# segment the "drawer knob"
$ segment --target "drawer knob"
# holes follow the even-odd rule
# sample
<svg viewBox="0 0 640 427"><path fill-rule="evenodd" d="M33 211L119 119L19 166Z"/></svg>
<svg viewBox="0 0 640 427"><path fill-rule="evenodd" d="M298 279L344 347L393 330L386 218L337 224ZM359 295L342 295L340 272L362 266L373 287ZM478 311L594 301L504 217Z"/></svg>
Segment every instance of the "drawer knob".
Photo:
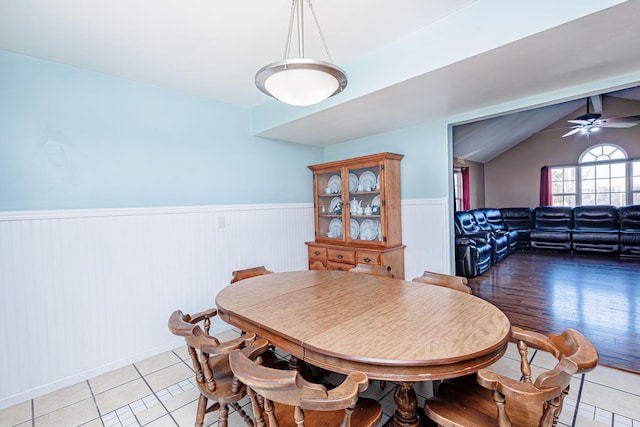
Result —
<svg viewBox="0 0 640 427"><path fill-rule="evenodd" d="M363 259L365 260L364 261L367 263L368 263L372 260L371 259L367 257Z"/></svg>
<svg viewBox="0 0 640 427"><path fill-rule="evenodd" d="M320 255L320 252L319 251L315 251L314 253L316 256Z"/></svg>
<svg viewBox="0 0 640 427"><path fill-rule="evenodd" d="M343 259L343 255L337 255L338 260L339 259Z"/></svg>

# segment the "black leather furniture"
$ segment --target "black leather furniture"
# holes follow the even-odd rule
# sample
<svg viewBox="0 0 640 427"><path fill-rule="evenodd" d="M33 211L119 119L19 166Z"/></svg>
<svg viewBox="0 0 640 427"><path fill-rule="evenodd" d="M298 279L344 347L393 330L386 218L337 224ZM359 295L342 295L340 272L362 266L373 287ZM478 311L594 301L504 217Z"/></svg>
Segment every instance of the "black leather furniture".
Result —
<svg viewBox="0 0 640 427"><path fill-rule="evenodd" d="M617 207L600 205L601 206L581 206L573 208L574 222L572 233L573 252L584 252L614 254L618 254L620 247L620 238L619 217Z"/></svg>
<svg viewBox="0 0 640 427"><path fill-rule="evenodd" d="M503 230L494 229L490 223L487 220L485 213L485 209L479 209L470 211L474 218L476 224L481 230L489 232L491 236L492 252L492 263L497 263L506 257L510 252L509 238Z"/></svg>
<svg viewBox="0 0 640 427"><path fill-rule="evenodd" d="M570 251L572 247L571 244L571 231L573 227L573 208L561 206L545 206L535 208L534 215L534 227L530 233L531 247L535 249L545 249L561 251Z"/></svg>
<svg viewBox="0 0 640 427"><path fill-rule="evenodd" d="M620 252L624 255L631 255L640 256L640 205L632 205L632 206L619 207L620 235Z"/></svg>
<svg viewBox="0 0 640 427"><path fill-rule="evenodd" d="M620 207L599 205L595 206L564 207L550 206L531 208L526 207L497 209L489 208L456 212L454 216L456 239L456 275L473 277L485 272L495 263L500 261L517 249L529 248L540 250L632 256L640 256L640 205L635 205Z"/></svg>
<svg viewBox="0 0 640 427"><path fill-rule="evenodd" d="M515 232L517 236L516 240L517 242L516 249L530 248L530 232L534 227L534 209L529 207L516 207L514 208L506 208L500 209L504 225L511 233Z"/></svg>

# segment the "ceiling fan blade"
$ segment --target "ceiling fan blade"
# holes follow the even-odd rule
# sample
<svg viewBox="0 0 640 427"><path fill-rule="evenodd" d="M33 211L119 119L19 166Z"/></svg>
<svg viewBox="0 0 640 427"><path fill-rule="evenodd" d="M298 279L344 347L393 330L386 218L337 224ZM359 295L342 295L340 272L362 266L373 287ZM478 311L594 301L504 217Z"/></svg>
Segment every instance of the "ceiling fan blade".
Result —
<svg viewBox="0 0 640 427"><path fill-rule="evenodd" d="M579 125L588 125L592 124L593 121L589 120L581 120L575 119L577 120L568 120L569 123L571 123Z"/></svg>
<svg viewBox="0 0 640 427"><path fill-rule="evenodd" d="M612 118L608 118L602 120L606 122L606 123L617 122L636 122L640 121L640 115L636 115L634 116L618 117Z"/></svg>
<svg viewBox="0 0 640 427"><path fill-rule="evenodd" d="M639 123L625 122L610 122L606 121L598 126L601 126L599 127L616 128L629 128L637 125Z"/></svg>
<svg viewBox="0 0 640 427"><path fill-rule="evenodd" d="M568 132L561 136L564 137L570 136L580 131L581 129L581 127L577 127Z"/></svg>

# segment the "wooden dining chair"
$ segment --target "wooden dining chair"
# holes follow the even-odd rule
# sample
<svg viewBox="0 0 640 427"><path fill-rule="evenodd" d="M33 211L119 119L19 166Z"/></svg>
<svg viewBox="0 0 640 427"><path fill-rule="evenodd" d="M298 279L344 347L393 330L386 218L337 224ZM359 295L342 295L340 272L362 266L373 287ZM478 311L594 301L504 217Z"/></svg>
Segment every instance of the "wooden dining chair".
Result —
<svg viewBox="0 0 640 427"><path fill-rule="evenodd" d="M268 270L263 266L255 267L241 270L233 271L232 274L232 278L230 284L232 284L245 279L257 276L268 274L273 274L273 272Z"/></svg>
<svg viewBox="0 0 640 427"><path fill-rule="evenodd" d="M424 271L423 275L412 279L412 281L446 287L470 294L472 294L472 290L468 285L468 280L464 277L450 275L439 273Z"/></svg>
<svg viewBox="0 0 640 427"><path fill-rule="evenodd" d="M246 385L251 402L255 427L275 426L284 427L327 427L331 426L356 427L373 427L379 424L383 410L379 403L373 399L359 398L359 394L368 388L368 376L361 372L351 372L341 384L334 389L328 390L324 385L308 382L296 371L283 371L261 366L259 358L251 361L250 352L233 351L229 357L231 368L236 378Z"/></svg>
<svg viewBox="0 0 640 427"><path fill-rule="evenodd" d="M563 399L568 393L572 375L588 372L598 364L598 353L589 340L576 330L568 329L560 335L551 335L547 337L541 334L512 327L512 340L516 342L521 358L522 381L504 376L487 369L482 369L476 374L442 382L435 396L425 401L424 409L428 417L441 426L499 426L546 427L555 426L562 409ZM548 352L559 360L554 368L541 374L532 382L532 373L527 351L529 347Z"/></svg>
<svg viewBox="0 0 640 427"><path fill-rule="evenodd" d="M378 276L394 278L395 276L391 271L391 267L386 265L378 265L362 264L360 263L355 266L348 271L352 272L356 272Z"/></svg>
<svg viewBox="0 0 640 427"><path fill-rule="evenodd" d="M289 369L292 364L297 367L301 362L296 359L289 362L278 357L273 346L270 346L269 353L264 355L263 356L264 364L271 367L279 369ZM230 284L233 284L239 281L253 277L274 273L272 271L268 270L263 266L259 266L246 269L234 271L232 273L232 278ZM245 333L245 331L241 331L241 335ZM304 369L304 367L300 367L298 369Z"/></svg>
<svg viewBox="0 0 640 427"><path fill-rule="evenodd" d="M197 408L195 426L199 427L203 425L205 414L212 411L218 410L218 425L223 427L227 426L228 414L228 404L233 407L249 426L253 427L250 417L244 412L238 403L246 394L246 387L237 380L234 380L229 364L229 353L235 350L244 348L256 339L255 334L246 334L230 341L221 342L215 337L209 335L210 319L217 315L217 309L211 309L194 315L184 314L179 310L174 311L168 320L168 326L172 333L185 339L193 367L195 371L195 376L200 395ZM207 409L207 404L210 399L214 403ZM204 329L198 324L202 322Z"/></svg>

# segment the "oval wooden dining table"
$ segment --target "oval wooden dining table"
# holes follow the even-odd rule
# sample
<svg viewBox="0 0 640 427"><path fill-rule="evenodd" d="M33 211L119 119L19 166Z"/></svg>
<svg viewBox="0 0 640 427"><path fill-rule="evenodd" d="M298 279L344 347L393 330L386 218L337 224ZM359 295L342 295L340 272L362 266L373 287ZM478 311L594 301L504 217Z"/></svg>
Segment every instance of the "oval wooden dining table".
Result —
<svg viewBox="0 0 640 427"><path fill-rule="evenodd" d="M398 384L394 396L397 408L391 421L392 425L417 426L419 421L416 411L417 398L412 385L418 381L447 379L475 372L496 362L505 352L510 335L511 325L506 315L493 305L477 297L443 287L358 273L335 271L296 271L253 277L228 286L217 295L216 302L220 317L230 324L269 340L271 344L312 365L343 374L358 370L364 372L372 379L392 381Z"/></svg>

